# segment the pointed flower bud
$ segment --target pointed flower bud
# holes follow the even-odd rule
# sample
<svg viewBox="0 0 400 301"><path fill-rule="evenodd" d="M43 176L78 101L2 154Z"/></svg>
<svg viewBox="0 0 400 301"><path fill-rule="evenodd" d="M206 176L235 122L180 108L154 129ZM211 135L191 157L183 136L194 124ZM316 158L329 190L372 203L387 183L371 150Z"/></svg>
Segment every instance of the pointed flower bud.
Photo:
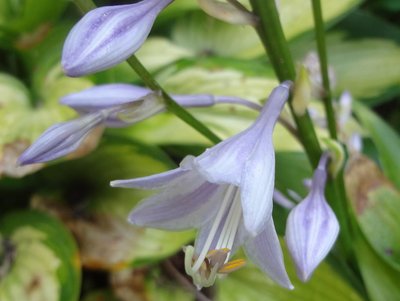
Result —
<svg viewBox="0 0 400 301"><path fill-rule="evenodd" d="M125 60L140 48L147 37L157 16L172 0L144 0L133 4L125 5L108 6L94 9L85 15L73 28L69 34L65 42L62 55L62 65L67 75L72 76L80 76L100 71L113 66Z"/></svg>
<svg viewBox="0 0 400 301"><path fill-rule="evenodd" d="M327 176L327 170L328 154L324 153L320 160L318 168L314 171L311 190L307 197L291 211L287 220L285 240L292 258L295 263L298 277L303 281L308 281L314 270L330 251L338 235L339 229L339 225L335 215L324 197L324 193Z"/></svg>
<svg viewBox="0 0 400 301"><path fill-rule="evenodd" d="M24 165L29 164L49 161L60 157L75 151L83 141L90 131L102 123L105 117L101 112L92 114L67 122L65 122L54 125L48 129L21 155L18 161L20 165Z"/></svg>

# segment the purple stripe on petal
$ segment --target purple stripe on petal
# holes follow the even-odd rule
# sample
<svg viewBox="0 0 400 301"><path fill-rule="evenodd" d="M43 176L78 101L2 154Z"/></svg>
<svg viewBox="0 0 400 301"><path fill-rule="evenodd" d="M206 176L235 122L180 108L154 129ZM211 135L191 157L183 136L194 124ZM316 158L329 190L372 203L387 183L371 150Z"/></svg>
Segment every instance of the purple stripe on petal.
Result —
<svg viewBox="0 0 400 301"><path fill-rule="evenodd" d="M215 197L218 191L218 185L203 182L195 188L191 187L191 189L184 191L175 188L167 189L161 193L144 200L133 210L128 219L132 223L139 226L146 226L171 230L181 230L199 227L210 219L215 208Z"/></svg>
<svg viewBox="0 0 400 301"><path fill-rule="evenodd" d="M294 289L287 274L284 264L282 251L272 218L270 218L266 225L266 228L257 236L245 242L245 249L248 257L265 273L271 277L275 281L284 287L290 289Z"/></svg>
<svg viewBox="0 0 400 301"><path fill-rule="evenodd" d="M105 115L99 113L95 113L67 122L54 125L48 129L20 156L19 161L20 165L50 161L75 151L91 130L103 122L106 117Z"/></svg>
<svg viewBox="0 0 400 301"><path fill-rule="evenodd" d="M325 185L327 176L326 168L328 157L326 153L321 157L317 170L315 170L310 193L306 198L291 211L287 220L285 240L292 258L295 263L298 276L302 281L307 281L311 276L314 270L330 251L336 239L339 232L339 225L335 215L329 206L324 196Z"/></svg>
<svg viewBox="0 0 400 301"><path fill-rule="evenodd" d="M134 4L103 7L95 9L85 15L74 27L69 34L64 45L62 57L62 64L66 73L71 76L79 76L99 71L106 69L123 61L135 52L140 47L147 37L158 13L169 4L173 0L146 0Z"/></svg>
<svg viewBox="0 0 400 301"><path fill-rule="evenodd" d="M162 173L146 177L138 178L123 180L116 180L111 182L110 185L113 187L134 188L147 189L159 189L163 188L167 185L185 175L191 171L187 170L184 170L180 168L172 170Z"/></svg>
<svg viewBox="0 0 400 301"><path fill-rule="evenodd" d="M77 93L67 95L60 99L60 103L67 105L74 109L80 113L88 113L116 106L138 101L145 96L153 92L146 88L138 86L126 84L105 84L86 89Z"/></svg>

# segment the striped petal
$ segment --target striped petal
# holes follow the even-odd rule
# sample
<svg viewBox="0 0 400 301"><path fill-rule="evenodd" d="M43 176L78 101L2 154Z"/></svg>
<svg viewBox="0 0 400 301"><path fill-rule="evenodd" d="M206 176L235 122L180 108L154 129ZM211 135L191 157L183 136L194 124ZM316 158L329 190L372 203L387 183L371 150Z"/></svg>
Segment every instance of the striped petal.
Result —
<svg viewBox="0 0 400 301"><path fill-rule="evenodd" d="M132 223L138 226L143 226L171 230L182 230L199 227L205 223L213 216L212 214L215 210L215 205L221 196L220 190L218 185L206 182L194 172L186 175L182 181L183 186L173 185L167 187L162 192L144 200L133 210L129 216L128 220Z"/></svg>
<svg viewBox="0 0 400 301"><path fill-rule="evenodd" d="M144 97L153 92L146 88L138 86L126 84L106 84L89 88L79 92L67 95L60 99L60 103L67 105L80 113L89 113L100 110L141 100Z"/></svg>
<svg viewBox="0 0 400 301"><path fill-rule="evenodd" d="M275 154L272 139L273 130L285 103L288 98L290 85L285 83L273 90L266 105L264 106L261 117L265 119L262 130L258 132L259 135L252 150L244 164L240 187L241 193L244 222L247 230L254 236L258 234L265 227L265 223L271 218L273 203L272 199L274 187L275 163Z"/></svg>
<svg viewBox="0 0 400 301"><path fill-rule="evenodd" d="M326 256L332 247L339 233L339 225L334 213L328 204L324 196L324 192L327 175L326 166L321 167L321 163L323 159L321 159L319 167L315 170L310 193L304 200L291 211L287 220L285 240L292 258L295 263L298 276L302 281L308 281L315 269Z"/></svg>
<svg viewBox="0 0 400 301"><path fill-rule="evenodd" d="M65 42L62 55L62 65L67 75L72 76L79 76L100 71L113 66L123 61L139 49L147 37L151 29L155 19L161 10L165 8L173 0L144 0L134 4L126 5L107 6L95 9L86 14L73 28L69 34Z"/></svg>
<svg viewBox="0 0 400 301"><path fill-rule="evenodd" d="M258 267L272 279L282 286L290 289L294 289L287 274L284 264L282 251L272 218L270 218L266 225L265 229L260 234L246 242L244 245L247 255Z"/></svg>

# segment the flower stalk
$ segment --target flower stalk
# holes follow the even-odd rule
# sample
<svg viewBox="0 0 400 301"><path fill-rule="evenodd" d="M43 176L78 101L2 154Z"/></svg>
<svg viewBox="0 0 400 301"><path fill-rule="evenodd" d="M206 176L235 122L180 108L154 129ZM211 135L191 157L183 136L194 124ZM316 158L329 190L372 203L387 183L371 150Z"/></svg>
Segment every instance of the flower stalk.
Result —
<svg viewBox="0 0 400 301"><path fill-rule="evenodd" d="M254 13L260 18L256 29L264 46L267 50L268 56L272 64L279 81L291 80L294 81L296 74L292 57L282 29L275 1L273 0L250 0ZM300 139L305 149L311 163L314 169L317 165L322 152L311 120L308 113L298 117L294 112L290 99L289 105L297 126Z"/></svg>
<svg viewBox="0 0 400 301"><path fill-rule="evenodd" d="M160 91L163 97L168 111L174 114L188 124L198 131L206 137L213 143L217 143L222 140L217 136L209 129L205 126L177 103L172 98L158 83L151 75L145 67L144 67L134 54L127 61L129 64L142 79L145 84L151 89L155 91Z"/></svg>
<svg viewBox="0 0 400 301"><path fill-rule="evenodd" d="M322 78L323 90L324 88L323 99L324 105L327 121L329 133L332 139L337 139L337 132L336 127L335 116L332 104L332 96L330 86L328 64L327 52L325 36L323 16L322 13L322 9L320 0L312 0L313 14L315 27L315 33L318 53L320 64Z"/></svg>

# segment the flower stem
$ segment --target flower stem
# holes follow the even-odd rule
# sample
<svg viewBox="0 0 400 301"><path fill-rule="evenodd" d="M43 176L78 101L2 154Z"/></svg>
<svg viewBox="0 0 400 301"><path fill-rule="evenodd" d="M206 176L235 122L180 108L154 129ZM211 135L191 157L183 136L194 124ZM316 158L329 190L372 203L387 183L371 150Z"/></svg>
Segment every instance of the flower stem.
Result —
<svg viewBox="0 0 400 301"><path fill-rule="evenodd" d="M171 97L158 83L136 57L137 56L133 55L126 60L129 64L142 79L145 84L152 90L159 91L163 97L168 111L174 114L179 118L202 134L212 142L217 143L222 140L216 135L202 123L195 118L186 110L174 101ZM85 13L97 7L92 0L74 0L74 2L83 13Z"/></svg>
<svg viewBox="0 0 400 301"><path fill-rule="evenodd" d="M173 100L169 94L163 90L161 86L158 83L136 57L137 56L133 55L126 60L129 64L142 79L145 84L151 89L156 91L160 91L165 101L166 106L168 111L172 112L174 114L179 118L191 126L206 137L213 143L217 143L221 141L221 139L199 121L193 117L190 113Z"/></svg>
<svg viewBox="0 0 400 301"><path fill-rule="evenodd" d="M260 19L256 29L267 51L270 60L277 76L281 82L288 79L294 81L296 74L292 57L284 35L277 10L276 5L274 0L250 0L254 12ZM296 124L301 141L313 168L317 167L320 156L322 152L311 120L307 112L300 117L295 114L290 99L289 105Z"/></svg>
<svg viewBox="0 0 400 301"><path fill-rule="evenodd" d="M323 100L326 114L329 132L332 139L337 139L337 135L335 117L333 108L332 103L332 98L328 70L328 64L326 44L325 37L324 24L322 12L321 4L320 0L312 0L313 13L314 19L316 40L319 58L321 69L322 80L323 84L324 92Z"/></svg>

